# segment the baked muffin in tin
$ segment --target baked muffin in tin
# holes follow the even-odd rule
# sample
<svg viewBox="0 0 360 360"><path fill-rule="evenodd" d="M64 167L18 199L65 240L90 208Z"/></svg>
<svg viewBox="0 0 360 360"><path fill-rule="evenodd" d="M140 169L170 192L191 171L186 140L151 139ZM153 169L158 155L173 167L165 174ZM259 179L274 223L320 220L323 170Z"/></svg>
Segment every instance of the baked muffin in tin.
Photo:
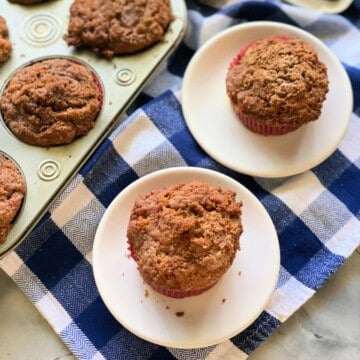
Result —
<svg viewBox="0 0 360 360"><path fill-rule="evenodd" d="M169 0L116 0L112 1L102 0L75 0L70 7L70 19L68 27L68 32L65 36L65 39L70 46L90 48L96 53L107 58L111 58L116 55L134 53L149 47L163 39L169 25L173 19Z"/></svg>
<svg viewBox="0 0 360 360"><path fill-rule="evenodd" d="M25 190L25 179L15 163L3 154L0 152L0 244L5 242L10 231L14 220L20 209L24 198Z"/></svg>
<svg viewBox="0 0 360 360"><path fill-rule="evenodd" d="M0 64L4 63L11 57L12 49L12 45L9 39L9 34L8 29L5 18L1 16L0 17Z"/></svg>
<svg viewBox="0 0 360 360"><path fill-rule="evenodd" d="M0 99L0 107L4 121L8 127L17 138L28 144L40 146L52 146L70 143L80 136L85 135L94 127L95 121L102 105L102 90L100 82L90 68L80 63L67 58L54 58L37 62L21 69L10 79Z"/></svg>

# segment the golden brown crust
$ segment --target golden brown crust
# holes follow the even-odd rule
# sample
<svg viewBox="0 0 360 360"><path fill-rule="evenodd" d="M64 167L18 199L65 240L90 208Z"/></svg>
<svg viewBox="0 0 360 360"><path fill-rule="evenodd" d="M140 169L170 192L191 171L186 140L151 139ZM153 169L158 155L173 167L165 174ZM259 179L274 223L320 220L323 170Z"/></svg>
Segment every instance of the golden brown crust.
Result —
<svg viewBox="0 0 360 360"><path fill-rule="evenodd" d="M71 6L70 11L70 20L68 28L68 33L65 37L68 44L78 47L89 47L95 52L108 58L121 54L132 53L146 48L162 39L170 23L173 19L171 12L169 0L116 0L112 1L104 0L75 0Z"/></svg>
<svg viewBox="0 0 360 360"><path fill-rule="evenodd" d="M26 67L15 74L7 86L0 100L0 106L5 122L17 138L27 143L40 146L49 146L69 143L79 136L87 134L93 128L96 117L101 107L101 89L92 72L89 68L79 63L63 58L56 58L42 61Z"/></svg>
<svg viewBox="0 0 360 360"><path fill-rule="evenodd" d="M21 206L25 191L25 182L22 175L14 163L3 155L0 153L0 243L4 242L11 228L11 225Z"/></svg>
<svg viewBox="0 0 360 360"><path fill-rule="evenodd" d="M4 63L5 62L10 58L12 51L12 45L8 38L8 30L7 25L5 20L1 15L0 17L0 64Z"/></svg>
<svg viewBox="0 0 360 360"><path fill-rule="evenodd" d="M227 94L230 98L236 113L254 119L263 124L270 125L301 125L316 120L320 116L322 105L328 91L328 80L326 66L318 58L316 51L312 46L297 38L271 37L258 40L249 46L237 64L230 67L226 79Z"/></svg>
<svg viewBox="0 0 360 360"><path fill-rule="evenodd" d="M131 215L127 234L133 255L137 262L139 270L145 281L158 287L170 290L190 291L205 288L217 282L231 265L239 246L239 237L242 232L241 219L241 202L236 202L234 192L209 185L205 183L194 182L186 184L180 184L157 190L139 198L134 205Z"/></svg>

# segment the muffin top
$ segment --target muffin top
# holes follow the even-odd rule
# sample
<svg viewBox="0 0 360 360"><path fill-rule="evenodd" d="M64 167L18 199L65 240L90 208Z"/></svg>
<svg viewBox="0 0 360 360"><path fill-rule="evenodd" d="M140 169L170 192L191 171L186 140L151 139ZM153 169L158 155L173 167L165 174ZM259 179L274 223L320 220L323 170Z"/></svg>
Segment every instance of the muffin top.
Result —
<svg viewBox="0 0 360 360"><path fill-rule="evenodd" d="M127 233L132 254L138 264L139 270L145 280L149 280L158 286L168 289L189 291L206 287L217 282L233 262L236 252L239 248L239 237L242 233L241 216L241 202L236 202L234 192L199 182L179 184L156 190L137 199L131 214Z"/></svg>
<svg viewBox="0 0 360 360"><path fill-rule="evenodd" d="M250 44L241 51L239 55L230 65L226 78L226 89L236 113L245 115L267 125L301 125L317 119L320 115L322 106L328 91L328 80L326 67L318 58L316 50L309 44L297 38L275 36L258 40Z"/></svg>
<svg viewBox="0 0 360 360"><path fill-rule="evenodd" d="M65 58L56 58L38 62L23 68L12 77L6 87L0 100L0 106L5 122L12 132L21 140L29 144L41 146L47 146L71 143L78 136L87 134L94 127L94 122L101 108L102 96L100 85L90 69L84 65Z"/></svg>
<svg viewBox="0 0 360 360"><path fill-rule="evenodd" d="M25 190L25 182L22 175L14 163L3 155L0 153L0 243L4 242L11 228L11 224L19 210L22 203Z"/></svg>
<svg viewBox="0 0 360 360"><path fill-rule="evenodd" d="M173 17L171 12L169 0L115 0L111 1L103 0L75 0L70 7L70 19L68 29L68 33L65 37L68 44L78 47L89 47L95 52L105 57L110 58L116 55L136 52L146 48L162 39Z"/></svg>
<svg viewBox="0 0 360 360"><path fill-rule="evenodd" d="M1 16L0 17L0 64L4 63L6 61L10 58L12 50L12 46L11 43L8 38L8 30L5 19Z"/></svg>

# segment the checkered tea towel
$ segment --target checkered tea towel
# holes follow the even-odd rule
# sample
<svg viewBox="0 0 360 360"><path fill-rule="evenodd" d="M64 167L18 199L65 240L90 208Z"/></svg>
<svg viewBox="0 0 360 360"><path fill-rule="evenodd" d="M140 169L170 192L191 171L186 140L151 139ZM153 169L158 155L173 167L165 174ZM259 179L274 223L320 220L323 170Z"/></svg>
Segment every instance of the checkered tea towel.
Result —
<svg viewBox="0 0 360 360"><path fill-rule="evenodd" d="M325 15L275 1L241 1L228 6L226 1L218 0L217 8L203 5L203 2L187 1L189 24L185 39L167 65L139 97L128 113L128 118L105 140L63 193L58 197L42 220L19 247L1 261L1 267L10 276L48 321L61 338L79 359L244 359L292 314L310 298L353 252L360 243L359 205L360 201L360 45L360 1L355 1L347 11L339 15ZM139 177L162 168L187 165L204 167L222 172L233 177L253 192L266 208L274 223L279 237L281 253L281 269L278 284L270 302L266 308L250 327L219 345L198 349L185 349L167 348L144 341L126 330L113 318L102 301L95 285L92 268L92 246L97 226L108 205L121 190ZM337 55L350 77L354 93L354 109L349 129L339 147L327 160L305 173L285 178L268 179L251 177L231 171L214 161L198 146L185 125L180 101L182 78L186 66L194 52L207 40L224 29L236 24L257 20L264 20L288 23L302 28L320 38Z"/></svg>

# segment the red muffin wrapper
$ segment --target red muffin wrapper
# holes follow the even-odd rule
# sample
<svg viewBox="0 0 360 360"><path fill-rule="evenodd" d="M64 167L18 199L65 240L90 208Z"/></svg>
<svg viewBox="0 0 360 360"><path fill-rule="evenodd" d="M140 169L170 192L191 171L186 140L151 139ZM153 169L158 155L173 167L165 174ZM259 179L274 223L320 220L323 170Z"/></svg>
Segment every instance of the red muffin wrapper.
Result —
<svg viewBox="0 0 360 360"><path fill-rule="evenodd" d="M257 121L257 120L242 114L241 115L237 113L239 119L247 128L256 133L264 135L283 135L294 131L301 127L303 125L278 125L274 126L261 123Z"/></svg>

